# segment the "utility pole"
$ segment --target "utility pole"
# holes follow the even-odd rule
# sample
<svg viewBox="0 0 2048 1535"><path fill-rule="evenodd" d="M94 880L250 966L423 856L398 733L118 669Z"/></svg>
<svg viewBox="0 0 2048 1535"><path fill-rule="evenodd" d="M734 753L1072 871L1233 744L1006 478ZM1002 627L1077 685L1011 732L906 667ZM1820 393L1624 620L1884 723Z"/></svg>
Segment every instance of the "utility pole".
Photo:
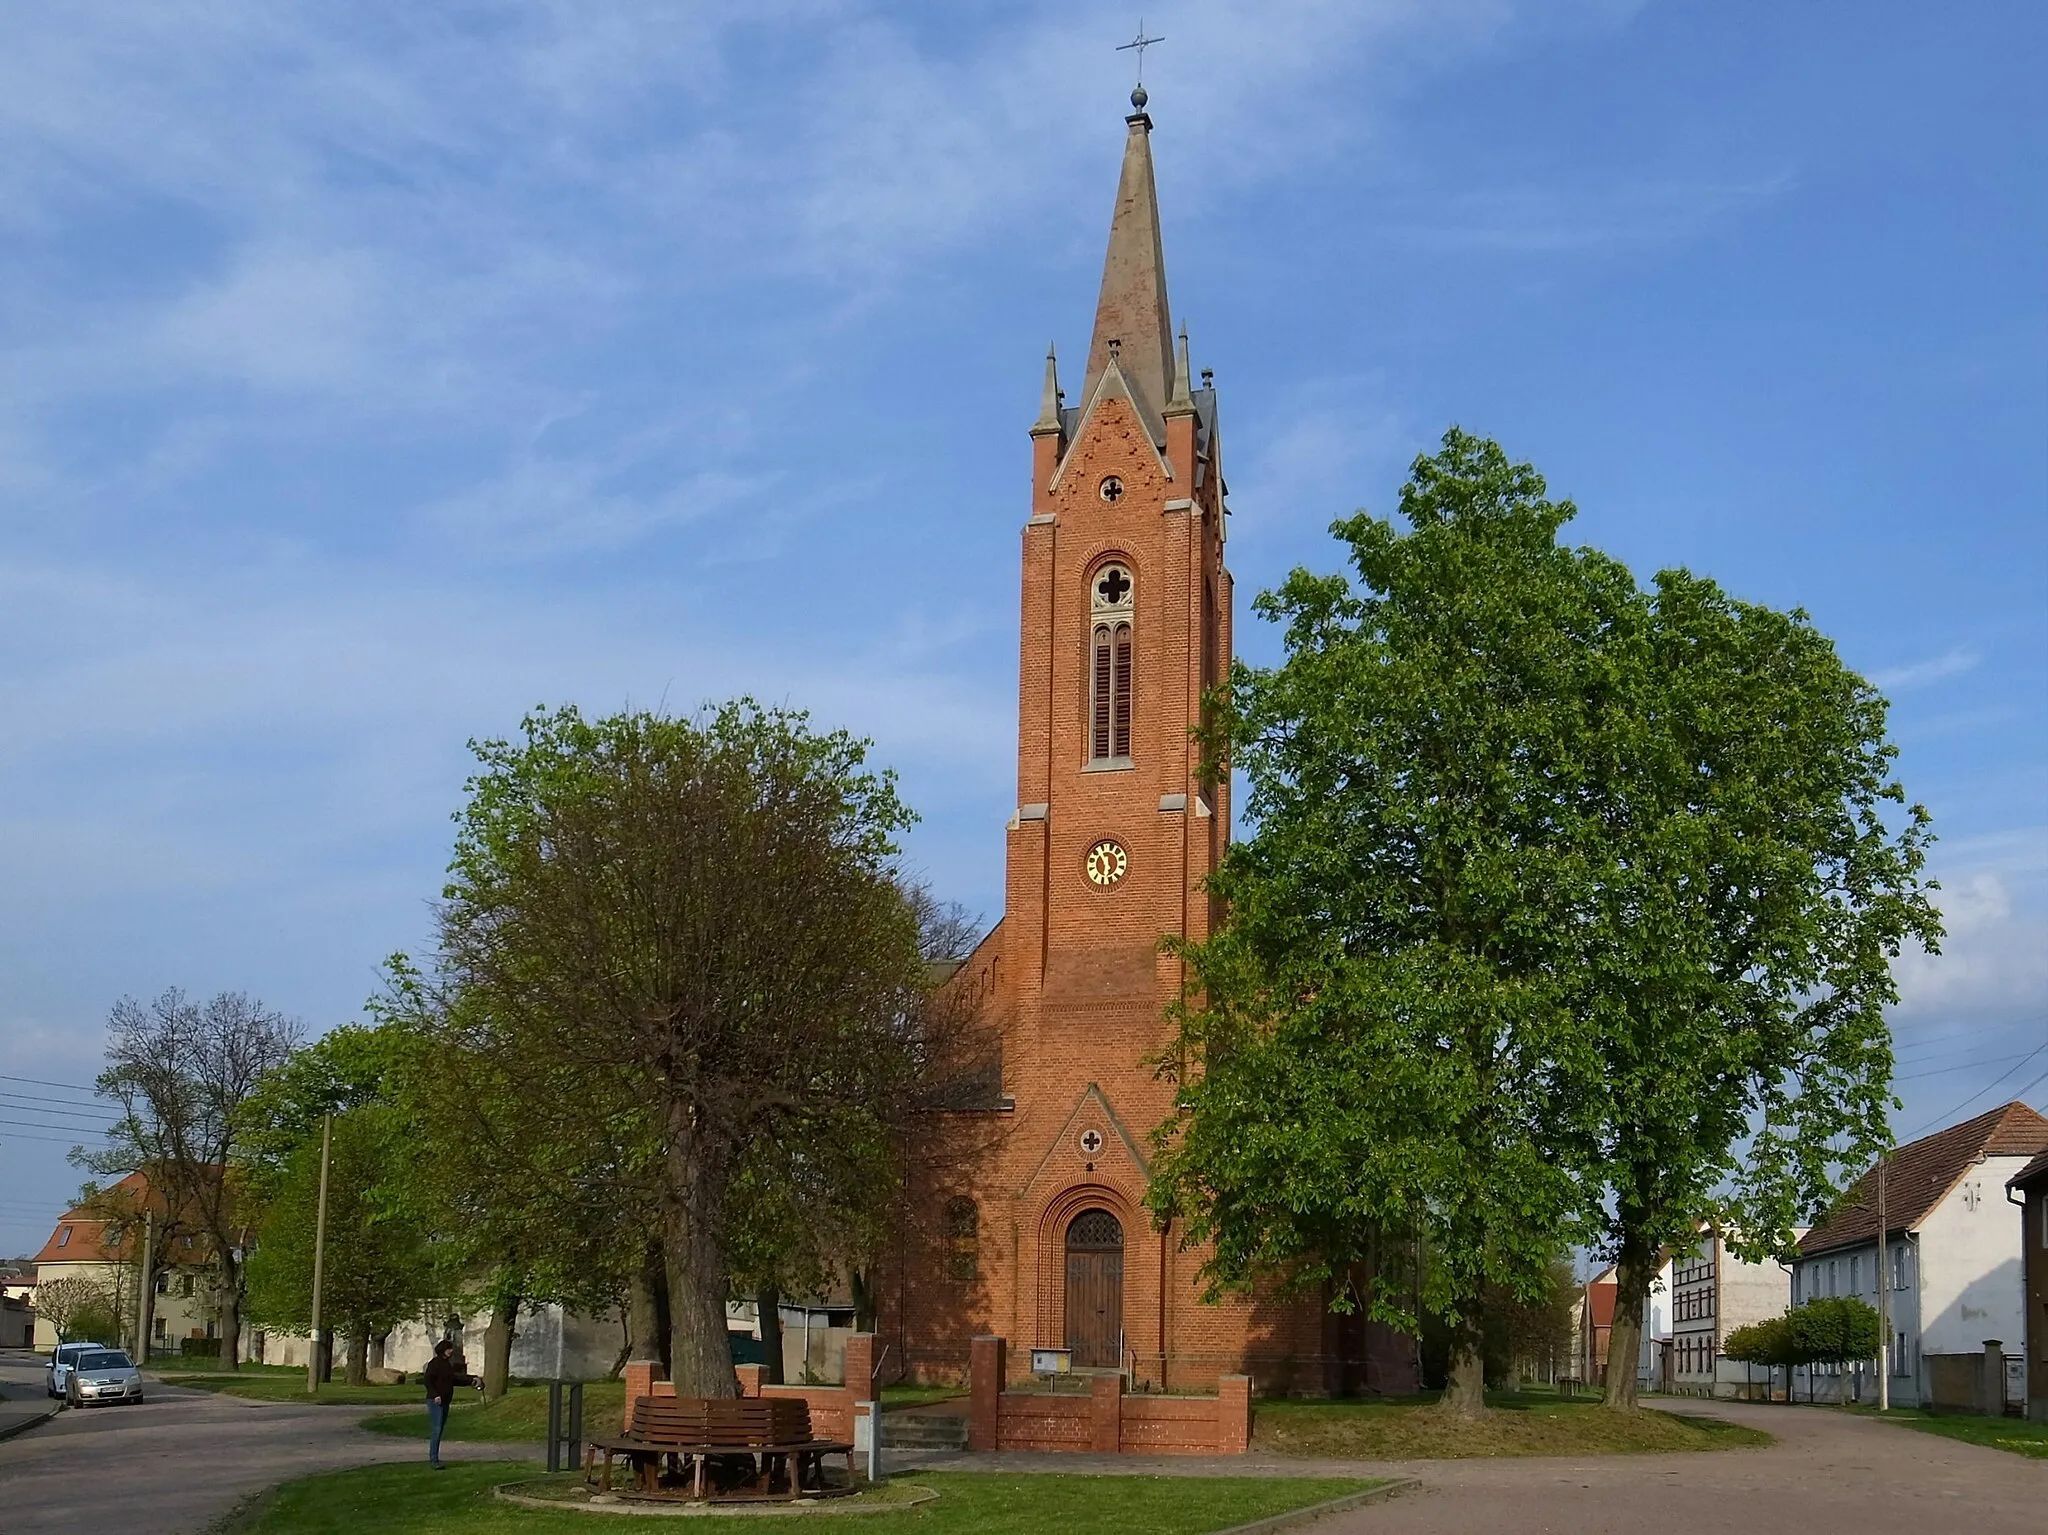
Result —
<svg viewBox="0 0 2048 1535"><path fill-rule="evenodd" d="M1877 1263L1878 1310L1880 1323L1878 1406L1880 1412L1888 1411L1891 1340L1890 1280L1889 1276L1886 1189L1886 1155L1881 1153L1876 1168L1877 1226L1878 1230Z"/></svg>
<svg viewBox="0 0 2048 1535"><path fill-rule="evenodd" d="M311 1341L309 1349L307 1391L317 1394L322 1372L323 1357L321 1310L331 1142L332 1116L330 1112L323 1118L323 1127L311 1304Z"/></svg>
<svg viewBox="0 0 2048 1535"><path fill-rule="evenodd" d="M153 1214L146 1212L142 1246L136 1312L136 1334L134 1359L139 1367L146 1367L148 1362L148 1350L152 1327L153 1297L154 1291L152 1269L154 1251L153 1234Z"/></svg>

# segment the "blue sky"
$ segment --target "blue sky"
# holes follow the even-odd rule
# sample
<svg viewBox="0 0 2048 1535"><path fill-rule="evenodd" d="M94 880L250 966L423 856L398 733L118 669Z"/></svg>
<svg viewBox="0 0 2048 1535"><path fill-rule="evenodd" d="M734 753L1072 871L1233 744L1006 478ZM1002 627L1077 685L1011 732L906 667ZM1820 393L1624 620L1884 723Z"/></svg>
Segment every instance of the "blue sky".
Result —
<svg viewBox="0 0 2048 1535"><path fill-rule="evenodd" d="M910 854L943 892L998 914L1002 821L1012 807L1017 542L1045 342L1083 351L1121 146L1134 16L1095 4L400 4L0 3L0 643L0 1073L65 1085L91 1080L108 1007L121 994L247 988L319 1029L356 1015L384 953L422 945L473 736L506 733L535 702L683 707L746 690L873 736L923 814ZM1390 510L1407 461L1453 421L1497 437L1581 506L1576 534L1649 572L1684 563L1759 601L1804 607L1891 696L1905 782L1936 814L1948 953L1903 965L1900 1132L2028 1092L2048 1105L2048 1020L2048 211L2037 86L2048 17L2036 4L1723 6L1507 0L1160 1L1148 67L1172 300L1220 387L1240 596L1335 557L1325 527L1356 506ZM78 1181L52 1131L0 1124L0 1253L34 1248ZM15 1101L63 1093L10 1079L0 1120L69 1122ZM1270 659L1276 645L1240 608L1243 652Z"/></svg>

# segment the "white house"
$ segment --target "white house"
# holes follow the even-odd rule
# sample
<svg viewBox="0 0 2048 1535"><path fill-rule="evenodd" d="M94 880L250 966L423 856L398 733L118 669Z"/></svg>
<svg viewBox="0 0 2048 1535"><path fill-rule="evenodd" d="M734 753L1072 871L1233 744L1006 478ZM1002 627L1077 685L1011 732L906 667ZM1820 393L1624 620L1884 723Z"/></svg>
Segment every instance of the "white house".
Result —
<svg viewBox="0 0 2048 1535"><path fill-rule="evenodd" d="M2024 1295L2021 1230L2005 1200L2005 1185L2048 1146L2048 1118L2016 1101L1901 1147L1882 1166L1891 1326L1891 1395L1896 1402L1975 1408L1987 1347L1995 1341L2005 1353L2011 1398L2023 1394ZM1860 1177L1836 1210L1801 1241L1790 1294L1795 1306L1818 1297L1854 1295L1878 1307L1878 1168ZM1872 1395L1860 1368L1841 1387L1851 1394ZM1823 1380L1819 1395L1827 1396L1836 1388Z"/></svg>
<svg viewBox="0 0 2048 1535"><path fill-rule="evenodd" d="M1747 1262L1731 1252L1720 1232L1709 1230L1693 1250L1678 1257L1671 1271L1672 1353L1671 1391L1686 1395L1741 1397L1768 1395L1769 1381L1754 1368L1723 1357L1729 1332L1785 1312L1791 1288L1786 1270L1775 1262Z"/></svg>

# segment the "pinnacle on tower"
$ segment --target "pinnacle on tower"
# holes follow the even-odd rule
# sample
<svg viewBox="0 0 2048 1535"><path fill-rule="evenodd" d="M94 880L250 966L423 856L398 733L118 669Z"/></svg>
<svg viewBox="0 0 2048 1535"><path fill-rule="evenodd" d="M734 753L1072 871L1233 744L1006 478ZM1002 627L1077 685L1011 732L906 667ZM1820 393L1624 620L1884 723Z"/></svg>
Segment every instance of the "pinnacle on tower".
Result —
<svg viewBox="0 0 2048 1535"><path fill-rule="evenodd" d="M1091 399L1112 354L1111 342L1120 342L1116 360L1127 382L1145 405L1158 412L1170 399L1173 388L1173 343L1153 169L1149 145L1151 121L1141 105L1127 118L1128 133L1088 359L1083 400Z"/></svg>
<svg viewBox="0 0 2048 1535"><path fill-rule="evenodd" d="M1030 430L1033 436L1061 431L1060 411L1062 394L1058 382L1055 348L1049 345L1045 366L1040 415Z"/></svg>

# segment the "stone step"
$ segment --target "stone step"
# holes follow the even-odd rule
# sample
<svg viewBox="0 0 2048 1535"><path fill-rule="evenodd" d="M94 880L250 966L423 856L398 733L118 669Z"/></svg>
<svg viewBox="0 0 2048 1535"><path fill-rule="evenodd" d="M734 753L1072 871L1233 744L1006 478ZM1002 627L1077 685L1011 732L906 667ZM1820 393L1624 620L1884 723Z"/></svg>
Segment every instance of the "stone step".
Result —
<svg viewBox="0 0 2048 1535"><path fill-rule="evenodd" d="M882 1419L882 1439L885 1449L942 1449L965 1450L968 1437L968 1423L964 1417L945 1415L896 1413L884 1415Z"/></svg>

